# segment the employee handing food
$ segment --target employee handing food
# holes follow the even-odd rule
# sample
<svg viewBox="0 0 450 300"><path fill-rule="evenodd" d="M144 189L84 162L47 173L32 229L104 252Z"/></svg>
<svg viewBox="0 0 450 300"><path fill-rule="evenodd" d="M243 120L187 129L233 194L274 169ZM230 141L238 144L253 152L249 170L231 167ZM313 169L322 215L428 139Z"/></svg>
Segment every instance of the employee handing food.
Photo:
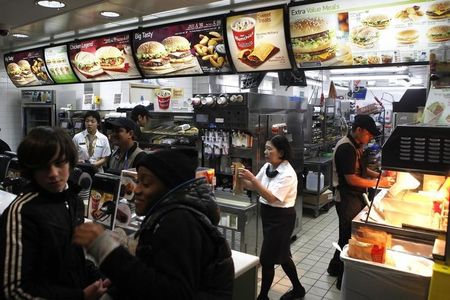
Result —
<svg viewBox="0 0 450 300"><path fill-rule="evenodd" d="M288 141L284 136L276 135L271 140L266 142L264 154L267 161L263 166L256 176L246 169L239 168L239 177L242 181L244 188L256 191L260 196L259 200L261 204L261 216L263 228L263 242L260 255L260 261L262 268L262 281L260 294L257 299L268 299L268 293L274 277L274 264L280 264L293 285L293 289L282 296L281 299L296 299L305 295L305 290L298 278L296 267L292 259L290 248L291 236L294 228L296 216L296 212L294 207L297 194L297 176L295 171L287 159L291 159L291 149Z"/></svg>

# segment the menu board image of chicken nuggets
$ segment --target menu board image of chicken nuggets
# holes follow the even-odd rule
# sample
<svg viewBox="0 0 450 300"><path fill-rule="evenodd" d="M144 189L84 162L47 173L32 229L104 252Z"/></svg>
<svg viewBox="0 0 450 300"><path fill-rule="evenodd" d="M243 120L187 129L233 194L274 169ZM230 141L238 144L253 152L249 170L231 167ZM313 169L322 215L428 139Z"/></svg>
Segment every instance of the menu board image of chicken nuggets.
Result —
<svg viewBox="0 0 450 300"><path fill-rule="evenodd" d="M283 8L276 9L244 12L227 17L227 36L230 53L234 65L237 72L268 71L282 70L291 68L291 63L289 59L285 37L284 12Z"/></svg>
<svg viewBox="0 0 450 300"><path fill-rule="evenodd" d="M133 32L133 44L138 65L145 77L166 77L226 73L231 72L223 39L223 27L221 18L210 17L189 22L184 22L167 26L150 27Z"/></svg>

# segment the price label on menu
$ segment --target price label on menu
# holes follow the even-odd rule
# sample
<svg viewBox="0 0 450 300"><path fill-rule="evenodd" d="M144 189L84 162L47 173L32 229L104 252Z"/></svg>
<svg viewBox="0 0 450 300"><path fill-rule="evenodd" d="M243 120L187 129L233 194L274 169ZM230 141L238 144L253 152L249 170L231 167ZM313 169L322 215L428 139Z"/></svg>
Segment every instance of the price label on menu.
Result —
<svg viewBox="0 0 450 300"><path fill-rule="evenodd" d="M296 63L298 67L342 66L357 65L370 65L400 63L418 63L428 61L430 50L445 45L450 45L450 4L449 0L437 1L426 0L403 1L381 0L368 3L354 0L339 0L303 5L291 6L289 10L290 36Z"/></svg>
<svg viewBox="0 0 450 300"><path fill-rule="evenodd" d="M284 19L284 8L262 11L256 11L246 12L227 17L227 25L226 23L228 42L230 52L236 71L241 72L270 71L287 69L291 69L291 65L288 54L285 36Z"/></svg>

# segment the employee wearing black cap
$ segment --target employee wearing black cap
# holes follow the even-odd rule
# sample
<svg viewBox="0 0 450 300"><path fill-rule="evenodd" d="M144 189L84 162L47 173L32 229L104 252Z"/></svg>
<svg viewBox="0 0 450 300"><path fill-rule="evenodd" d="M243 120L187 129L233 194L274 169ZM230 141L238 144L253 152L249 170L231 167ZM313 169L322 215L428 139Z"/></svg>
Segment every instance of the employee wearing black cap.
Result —
<svg viewBox="0 0 450 300"><path fill-rule="evenodd" d="M336 209L339 219L339 237L338 244L342 248L346 245L351 237L351 224L353 219L364 207L363 193L369 188L375 187L380 173L368 169L362 158L363 148L375 136L381 135L377 128L374 120L368 115L356 115L351 132L337 143L334 149L333 158L333 185L336 189L335 197ZM338 277L336 284L337 288L340 289L344 267L342 261L339 260L340 252L336 251L331 261L327 270L330 275ZM379 186L388 186L387 179L381 178Z"/></svg>
<svg viewBox="0 0 450 300"><path fill-rule="evenodd" d="M195 150L164 150L145 155L137 164L138 182L135 191L136 214L145 218L135 236L138 241L136 256L132 255L113 238L99 224L91 223L78 227L74 234L74 242L85 247L88 253L96 259L102 272L109 278L117 289L118 295L111 295L115 299L232 299L234 268L230 249L225 239L216 227L220 219L219 210L212 191L203 178L194 179L197 162L197 155Z"/></svg>
<svg viewBox="0 0 450 300"><path fill-rule="evenodd" d="M107 124L112 127L113 131L111 138L112 145L118 146L113 151L109 158L106 171L111 173L120 174L121 170L128 169L136 167L136 163L141 156L145 155L142 149L139 148L137 143L135 140L135 135L137 131L137 125L130 119L121 117L113 120L107 121Z"/></svg>

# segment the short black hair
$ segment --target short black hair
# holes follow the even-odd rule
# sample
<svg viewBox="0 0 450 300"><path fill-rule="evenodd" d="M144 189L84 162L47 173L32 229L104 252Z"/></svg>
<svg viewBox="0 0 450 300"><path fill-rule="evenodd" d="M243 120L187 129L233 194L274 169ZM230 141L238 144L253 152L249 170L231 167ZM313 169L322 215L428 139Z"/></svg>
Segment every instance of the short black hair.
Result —
<svg viewBox="0 0 450 300"><path fill-rule="evenodd" d="M51 162L55 160L55 155L57 161L67 161L72 171L78 160L78 154L73 142L68 134L60 128L41 127L37 127L32 129L20 144L17 151L18 158L21 169L22 176L28 179L32 180L35 172L40 169L48 167Z"/></svg>
<svg viewBox="0 0 450 300"><path fill-rule="evenodd" d="M277 150L283 154L281 158L281 159L286 160L290 160L292 157L292 150L290 145L289 142L285 136L279 135L274 135L270 140L270 141Z"/></svg>
<svg viewBox="0 0 450 300"><path fill-rule="evenodd" d="M86 120L88 117L92 117L95 118L98 124L98 128L100 128L101 124L101 119L100 115L98 111L94 111L90 110L92 111L87 111L84 116L83 121L83 128L85 128L85 124Z"/></svg>
<svg viewBox="0 0 450 300"><path fill-rule="evenodd" d="M131 112L131 119L135 122L139 121L138 120L138 116L145 116L149 118L150 118L150 113L145 106L141 105L136 105Z"/></svg>

